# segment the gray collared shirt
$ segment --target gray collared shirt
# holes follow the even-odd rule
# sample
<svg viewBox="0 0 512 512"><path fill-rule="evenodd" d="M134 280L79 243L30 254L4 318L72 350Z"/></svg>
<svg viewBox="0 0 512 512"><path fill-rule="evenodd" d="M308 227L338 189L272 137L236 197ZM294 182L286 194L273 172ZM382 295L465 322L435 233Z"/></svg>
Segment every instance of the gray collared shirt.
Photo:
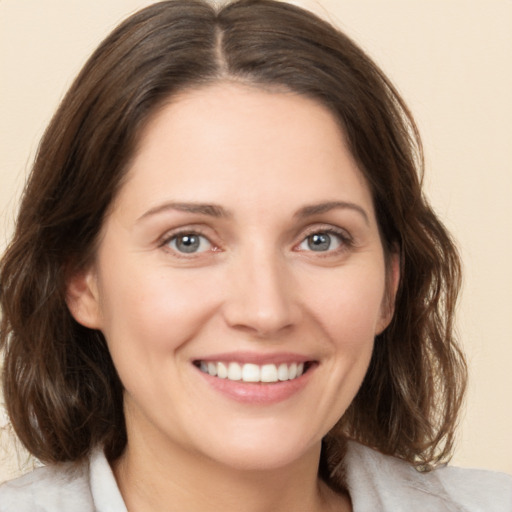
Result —
<svg viewBox="0 0 512 512"><path fill-rule="evenodd" d="M465 469L446 466L427 473L420 473L407 463L390 456L386 456L354 442L349 442L347 453L343 461L347 484L355 512L413 512L417 510L423 512L512 512L512 477L504 474L480 470ZM66 464L44 467L0 486L0 512L128 512L125 505L110 467L102 451L97 449L92 455L89 461L79 466Z"/></svg>

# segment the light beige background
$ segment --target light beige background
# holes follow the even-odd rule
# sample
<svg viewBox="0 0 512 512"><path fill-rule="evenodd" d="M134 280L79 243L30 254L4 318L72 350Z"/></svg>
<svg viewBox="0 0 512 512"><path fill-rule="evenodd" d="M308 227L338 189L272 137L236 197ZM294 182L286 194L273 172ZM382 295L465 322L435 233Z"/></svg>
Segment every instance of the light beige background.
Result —
<svg viewBox="0 0 512 512"><path fill-rule="evenodd" d="M368 51L395 82L415 114L424 138L427 160L427 190L436 209L457 238L465 263L465 282L459 317L459 330L468 354L471 373L471 387L454 462L466 466L475 466L512 472L512 205L512 0L325 0L317 2L293 2L310 5L339 25ZM25 176L43 130L68 85L87 57L106 34L130 12L154 2L143 0L0 0L0 248L4 247L12 228L12 219ZM0 443L0 481L16 473L18 461L4 432ZM0 408L0 424L6 420Z"/></svg>

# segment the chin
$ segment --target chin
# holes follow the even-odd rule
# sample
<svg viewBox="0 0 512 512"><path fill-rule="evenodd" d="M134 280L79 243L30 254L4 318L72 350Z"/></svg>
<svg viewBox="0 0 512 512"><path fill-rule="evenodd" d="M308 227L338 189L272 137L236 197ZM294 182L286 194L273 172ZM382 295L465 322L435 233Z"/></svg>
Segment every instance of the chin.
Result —
<svg viewBox="0 0 512 512"><path fill-rule="evenodd" d="M287 428L281 425L274 425L269 428L252 429L240 428L232 428L226 431L231 435L215 436L202 440L207 442L202 451L209 459L228 467L241 471L266 471L275 470L286 467L306 458L319 457L321 442L323 435L315 435L310 432L308 436L298 428L295 432L293 428Z"/></svg>

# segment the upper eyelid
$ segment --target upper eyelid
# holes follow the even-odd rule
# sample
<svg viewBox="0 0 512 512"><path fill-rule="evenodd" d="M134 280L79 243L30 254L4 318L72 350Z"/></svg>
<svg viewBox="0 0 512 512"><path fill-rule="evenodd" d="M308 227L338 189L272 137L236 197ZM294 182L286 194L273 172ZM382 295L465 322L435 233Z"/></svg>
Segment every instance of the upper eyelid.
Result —
<svg viewBox="0 0 512 512"><path fill-rule="evenodd" d="M207 239L211 243L213 244L211 235L207 234L205 229L200 226L194 225L190 225L167 230L162 235L158 237L158 242L162 244L168 243L171 240L181 235L185 235L190 234L201 236Z"/></svg>
<svg viewBox="0 0 512 512"><path fill-rule="evenodd" d="M350 231L344 228L343 228L329 224L318 224L316 225L307 227L301 231L301 240L313 234L318 233L332 233L336 234L345 239L353 240L353 237Z"/></svg>

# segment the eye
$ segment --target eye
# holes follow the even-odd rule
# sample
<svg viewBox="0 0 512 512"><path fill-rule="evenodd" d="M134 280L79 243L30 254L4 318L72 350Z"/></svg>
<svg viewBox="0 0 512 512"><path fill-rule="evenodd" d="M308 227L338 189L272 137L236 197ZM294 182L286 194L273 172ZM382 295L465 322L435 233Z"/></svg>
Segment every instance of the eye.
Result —
<svg viewBox="0 0 512 512"><path fill-rule="evenodd" d="M187 254L204 252L212 248L212 244L205 236L192 232L190 233L183 233L172 236L166 243L170 248L178 252Z"/></svg>
<svg viewBox="0 0 512 512"><path fill-rule="evenodd" d="M338 249L345 241L342 235L334 232L323 231L319 232L316 232L309 235L303 240L299 246L300 250L320 252L325 252Z"/></svg>

